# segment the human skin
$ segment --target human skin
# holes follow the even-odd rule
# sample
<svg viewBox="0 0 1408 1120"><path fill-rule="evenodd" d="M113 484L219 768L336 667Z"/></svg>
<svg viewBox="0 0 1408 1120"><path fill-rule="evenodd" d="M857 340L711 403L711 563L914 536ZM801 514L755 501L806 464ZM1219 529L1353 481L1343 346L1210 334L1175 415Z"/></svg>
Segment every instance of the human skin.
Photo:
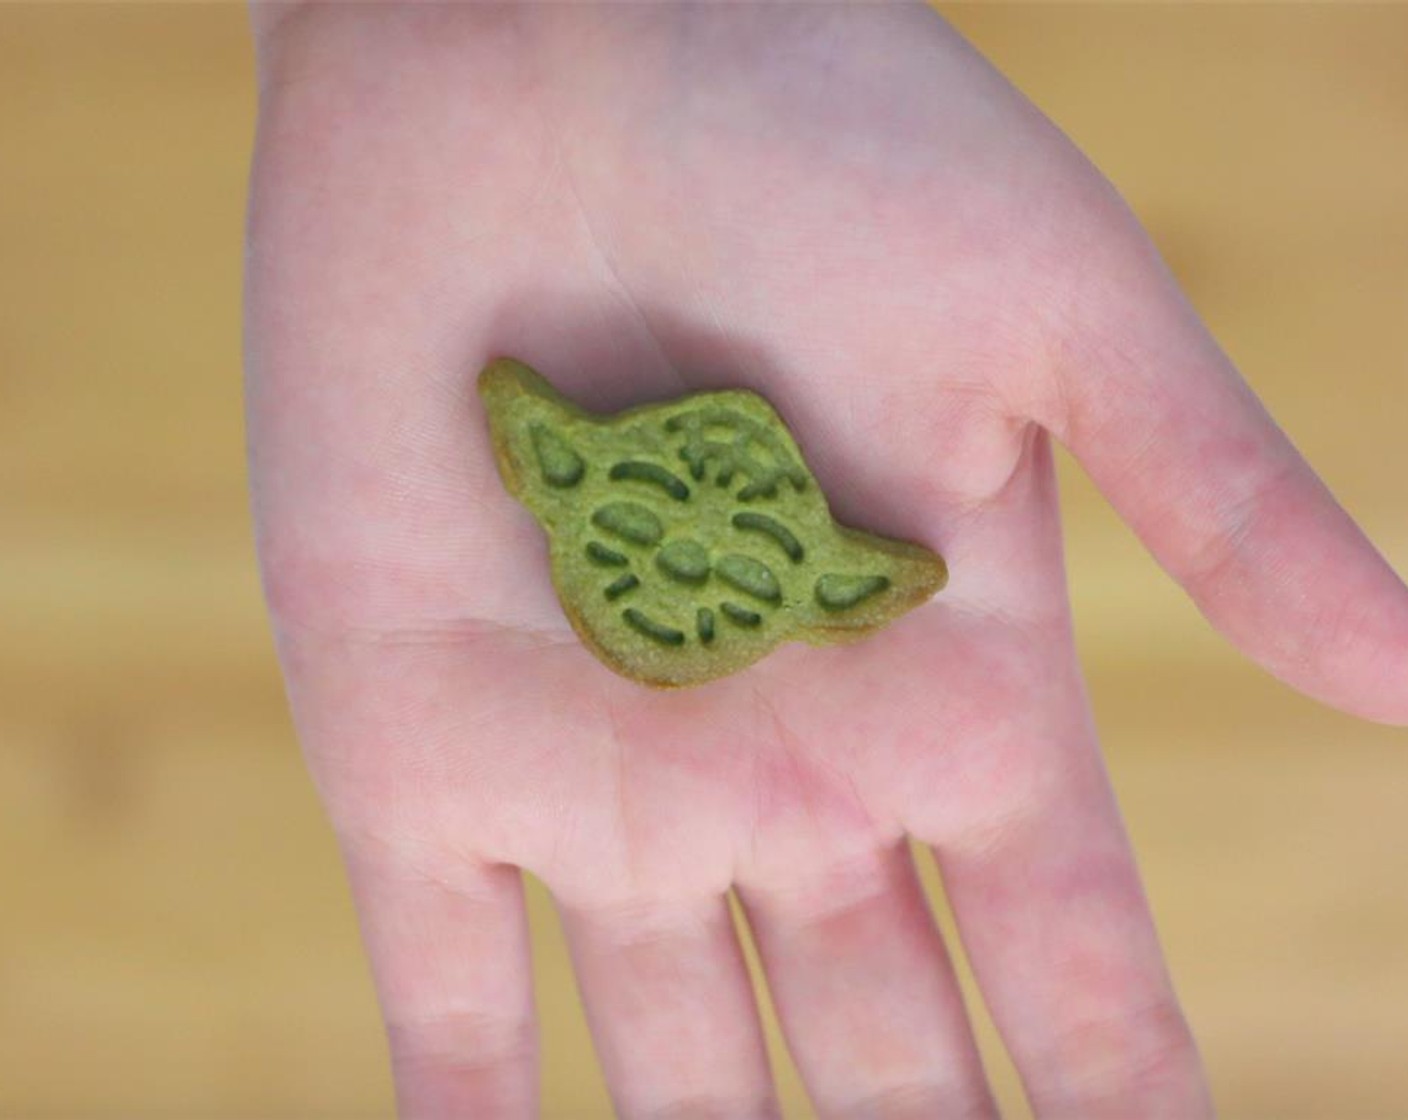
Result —
<svg viewBox="0 0 1408 1120"><path fill-rule="evenodd" d="M1038 1116L1195 1118L1212 1112L1198 1055L1174 994L1103 766L1074 652L1049 439L1064 442L1171 576L1230 640L1291 686L1364 718L1408 723L1408 592L1271 421L1198 320L1125 205L1067 140L927 8L902 6L342 7L255 10L261 97L249 227L246 399L261 568L296 725L343 850L383 1011L404 1116L530 1116L539 1077L520 868L537 874L557 900L604 1071L621 1115L775 1116L757 1011L726 906L731 888L743 903L796 1065L821 1116L989 1116L994 1110L953 972L910 863L906 837L932 846L977 981ZM610 674L577 642L552 593L541 532L499 484L473 376L502 353L529 361L581 405L611 410L693 389L748 386L785 416L841 521L934 547L950 568L948 589L871 639L846 648L783 647L742 674L681 692L656 693Z"/></svg>

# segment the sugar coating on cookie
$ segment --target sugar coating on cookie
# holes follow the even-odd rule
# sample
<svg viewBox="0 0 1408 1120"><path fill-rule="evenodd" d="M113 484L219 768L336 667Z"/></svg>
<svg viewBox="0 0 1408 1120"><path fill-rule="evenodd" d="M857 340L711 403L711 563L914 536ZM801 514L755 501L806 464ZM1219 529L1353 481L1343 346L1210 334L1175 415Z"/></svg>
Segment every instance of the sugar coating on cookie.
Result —
<svg viewBox="0 0 1408 1120"><path fill-rule="evenodd" d="M532 512L549 537L552 579L567 617L586 646L614 672L656 688L695 685L742 670L786 640L820 645L851 641L877 629L931 597L947 580L943 558L923 546L839 526L784 423L766 399L746 389L703 392L610 415L589 413L570 402L528 365L501 358L485 368L478 379L499 471L508 491Z"/></svg>

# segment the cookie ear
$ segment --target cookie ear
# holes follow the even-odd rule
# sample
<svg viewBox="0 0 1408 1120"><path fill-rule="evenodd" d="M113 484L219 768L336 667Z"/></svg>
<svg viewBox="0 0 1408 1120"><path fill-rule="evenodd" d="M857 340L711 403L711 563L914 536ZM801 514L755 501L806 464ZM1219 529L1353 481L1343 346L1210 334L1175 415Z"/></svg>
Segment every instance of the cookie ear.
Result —
<svg viewBox="0 0 1408 1120"><path fill-rule="evenodd" d="M561 421L569 418L575 410L533 369L513 359L498 359L486 366L479 376L478 390L488 418L496 461L509 488L514 494L545 489L569 489L579 483L587 470L583 456L561 433Z"/></svg>
<svg viewBox="0 0 1408 1120"><path fill-rule="evenodd" d="M526 364L511 358L498 358L489 363L481 372L478 379L478 391L492 419L528 405L533 412L556 412L566 416L582 412L564 397L542 376Z"/></svg>

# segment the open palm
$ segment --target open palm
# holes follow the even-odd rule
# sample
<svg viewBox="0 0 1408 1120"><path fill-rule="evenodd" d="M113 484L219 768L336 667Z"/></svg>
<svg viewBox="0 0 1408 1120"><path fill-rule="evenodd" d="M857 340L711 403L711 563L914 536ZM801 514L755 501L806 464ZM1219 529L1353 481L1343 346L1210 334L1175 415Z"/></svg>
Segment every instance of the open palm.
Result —
<svg viewBox="0 0 1408 1120"><path fill-rule="evenodd" d="M537 1076L519 867L543 878L561 907L590 1020L618 1109L625 1115L769 1116L776 1111L755 1008L727 909L736 888L756 936L789 1043L818 1110L825 1115L986 1116L993 1109L953 974L909 860L906 836L933 846L979 983L1040 1115L1193 1117L1209 1111L1198 1058L1173 996L1094 738L1073 650L1048 431L1068 444L1165 566L1231 639L1295 686L1370 718L1408 721L1408 595L1268 419L1193 316L1117 196L1061 135L925 8L346 8L259 14L262 99L249 238L249 415L261 562L299 730L346 855L392 1043L402 1109L415 1117L530 1114ZM743 673L690 691L653 692L610 674L579 644L552 594L541 532L498 482L473 375L501 353L531 362L580 403L608 410L701 388L748 386L778 406L842 521L929 544L947 558L952 580L937 599L860 644L827 650L787 645Z"/></svg>

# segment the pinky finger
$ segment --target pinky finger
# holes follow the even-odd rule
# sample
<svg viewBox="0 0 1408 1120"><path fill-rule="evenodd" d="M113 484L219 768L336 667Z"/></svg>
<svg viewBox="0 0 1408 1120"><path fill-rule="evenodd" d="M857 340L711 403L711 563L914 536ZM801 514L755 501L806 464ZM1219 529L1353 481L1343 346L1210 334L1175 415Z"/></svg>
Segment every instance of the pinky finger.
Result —
<svg viewBox="0 0 1408 1120"><path fill-rule="evenodd" d="M520 874L515 867L480 865L460 869L452 884L425 877L401 863L348 850L347 862L391 1049L399 1115L407 1120L437 1120L455 1117L521 1117L537 1113L537 1056L529 941Z"/></svg>

